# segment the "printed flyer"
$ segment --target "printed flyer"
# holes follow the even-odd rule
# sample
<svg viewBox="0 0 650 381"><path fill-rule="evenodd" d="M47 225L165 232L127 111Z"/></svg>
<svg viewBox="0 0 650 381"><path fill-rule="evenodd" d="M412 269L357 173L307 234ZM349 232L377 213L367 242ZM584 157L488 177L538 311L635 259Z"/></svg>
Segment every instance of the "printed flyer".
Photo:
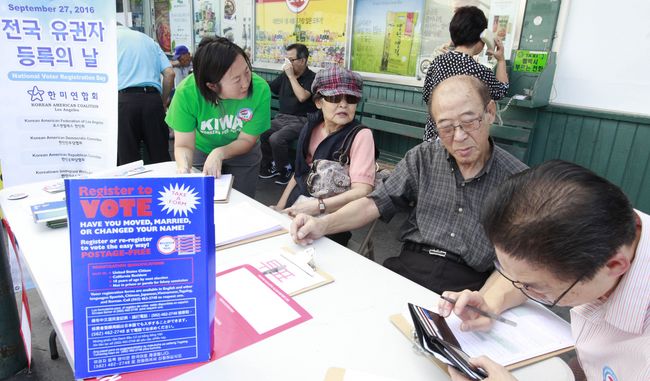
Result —
<svg viewBox="0 0 650 381"><path fill-rule="evenodd" d="M2 161L5 186L85 175L115 165L117 158L117 72L116 41L116 2L93 0L24 1L19 4L9 0L0 0L0 44L4 58L0 70L0 113L3 119L0 130L4 138L0 142L0 157Z"/></svg>
<svg viewBox="0 0 650 381"><path fill-rule="evenodd" d="M215 302L215 254L213 208L214 179L210 177L189 176L185 177L147 178L66 179L72 274L75 367L75 378L94 377L210 360L213 341Z"/></svg>

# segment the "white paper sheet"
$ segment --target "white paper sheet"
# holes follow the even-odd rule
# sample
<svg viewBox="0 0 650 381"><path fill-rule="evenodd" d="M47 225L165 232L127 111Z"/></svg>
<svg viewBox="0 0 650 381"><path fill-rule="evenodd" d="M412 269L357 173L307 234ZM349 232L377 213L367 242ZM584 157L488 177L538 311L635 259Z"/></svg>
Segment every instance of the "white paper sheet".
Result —
<svg viewBox="0 0 650 381"><path fill-rule="evenodd" d="M245 264L249 264L261 272L269 272L264 276L289 295L294 295L299 291L322 283L326 281L324 277L318 273L314 272L308 273L282 255L289 253L284 249L277 249L257 254L251 257L232 256L229 260L220 262L218 268L223 270ZM278 271L271 271L276 268Z"/></svg>
<svg viewBox="0 0 650 381"><path fill-rule="evenodd" d="M216 246L222 246L227 244L244 240L277 231L282 229L281 224L274 218L256 209L247 203L241 202L235 203L221 204L219 208L215 208L214 218L215 222L215 236Z"/></svg>
<svg viewBox="0 0 650 381"><path fill-rule="evenodd" d="M259 334L263 334L271 330L301 317L289 304L247 269L243 268L216 277L216 290L255 330Z"/></svg>
<svg viewBox="0 0 650 381"><path fill-rule="evenodd" d="M560 349L574 345L569 323L539 304L532 302L528 302L523 305L512 309L501 315L506 318L517 322L517 327L495 322L490 332L460 332L461 320L453 313L446 321L465 352L472 357L485 354L503 365L508 365Z"/></svg>
<svg viewBox="0 0 650 381"><path fill-rule="evenodd" d="M214 192L214 201L226 201L228 198L230 192L233 179L232 174L222 174L219 178L215 178L214 185L215 183Z"/></svg>

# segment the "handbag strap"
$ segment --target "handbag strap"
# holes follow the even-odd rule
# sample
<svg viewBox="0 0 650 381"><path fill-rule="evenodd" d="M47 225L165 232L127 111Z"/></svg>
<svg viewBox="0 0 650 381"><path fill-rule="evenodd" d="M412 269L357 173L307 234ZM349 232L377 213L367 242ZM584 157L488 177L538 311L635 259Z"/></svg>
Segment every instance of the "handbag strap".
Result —
<svg viewBox="0 0 650 381"><path fill-rule="evenodd" d="M358 124L351 129L347 134L341 146L338 150L333 153L333 159L337 160L340 164L344 165L348 165L350 160L349 156L351 147L358 132L362 129L369 128L361 124Z"/></svg>

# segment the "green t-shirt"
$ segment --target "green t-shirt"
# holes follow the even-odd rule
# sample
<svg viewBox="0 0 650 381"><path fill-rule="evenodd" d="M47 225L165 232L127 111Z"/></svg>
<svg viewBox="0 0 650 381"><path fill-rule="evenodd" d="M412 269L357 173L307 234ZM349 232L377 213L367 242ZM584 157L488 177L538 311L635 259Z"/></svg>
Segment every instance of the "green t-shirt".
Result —
<svg viewBox="0 0 650 381"><path fill-rule="evenodd" d="M240 131L252 135L259 135L270 128L270 102L271 94L267 82L257 74L252 73L252 95L243 99L228 99L220 101L218 105L209 102L201 95L192 73L177 88L165 119L168 126L177 131L184 132L190 132L195 131L195 143L198 150L208 154L215 148L225 146L237 139Z"/></svg>

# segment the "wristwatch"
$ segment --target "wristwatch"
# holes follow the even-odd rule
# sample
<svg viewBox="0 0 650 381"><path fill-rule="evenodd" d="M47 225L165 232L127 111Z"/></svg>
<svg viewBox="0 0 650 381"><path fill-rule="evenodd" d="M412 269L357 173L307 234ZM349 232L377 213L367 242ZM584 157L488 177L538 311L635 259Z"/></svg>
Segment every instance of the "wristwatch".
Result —
<svg viewBox="0 0 650 381"><path fill-rule="evenodd" d="M320 214L324 214L326 210L326 206L322 198L319 197L318 199L318 203L319 209Z"/></svg>

